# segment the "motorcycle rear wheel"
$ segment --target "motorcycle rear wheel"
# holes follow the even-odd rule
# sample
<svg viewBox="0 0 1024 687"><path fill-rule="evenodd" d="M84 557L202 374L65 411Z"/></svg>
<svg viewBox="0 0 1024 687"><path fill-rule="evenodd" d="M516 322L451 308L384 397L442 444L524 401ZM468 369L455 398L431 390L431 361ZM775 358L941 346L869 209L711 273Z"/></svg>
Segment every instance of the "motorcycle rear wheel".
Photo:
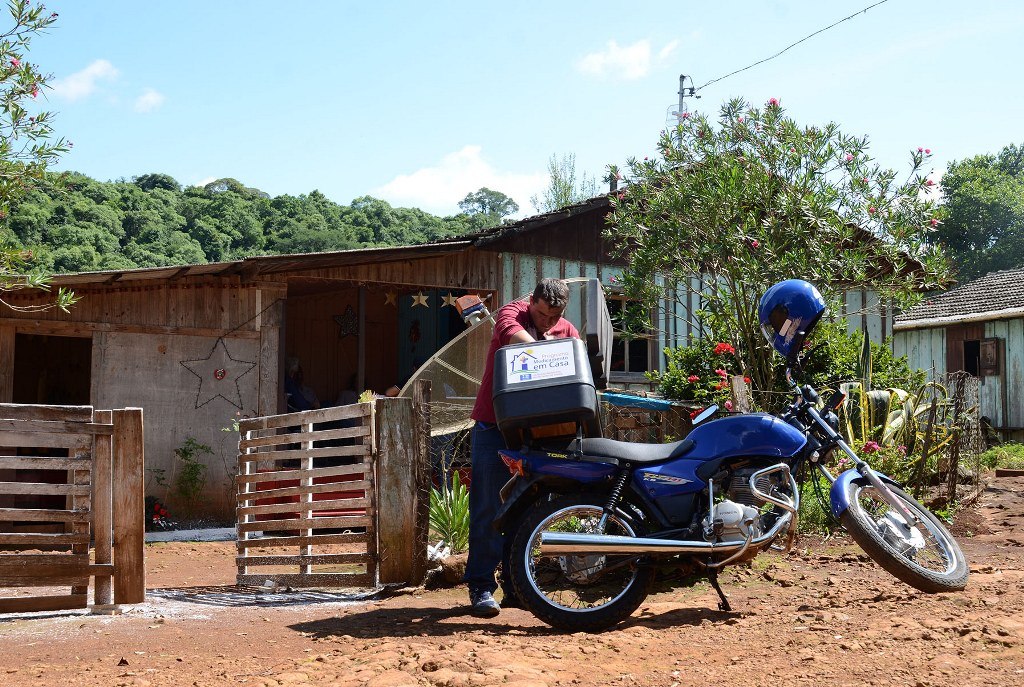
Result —
<svg viewBox="0 0 1024 687"><path fill-rule="evenodd" d="M538 502L526 513L513 537L510 557L511 577L516 593L526 608L541 620L556 628L573 632L603 630L627 618L646 598L655 575L654 569L639 564L637 555L575 555L541 556L539 550L541 535L544 531L586 533L598 533L598 525L603 513L600 496L585 494L572 494ZM641 534L626 518L613 514L608 518L604 534L636 537Z"/></svg>
<svg viewBox="0 0 1024 687"><path fill-rule="evenodd" d="M965 588L969 572L967 561L958 544L941 521L911 496L893 485L885 485L917 518L918 524L912 527L884 501L874 487L863 478L850 481L848 489L849 508L842 514L843 525L855 540L879 565L899 579L921 591L931 593L958 591Z"/></svg>

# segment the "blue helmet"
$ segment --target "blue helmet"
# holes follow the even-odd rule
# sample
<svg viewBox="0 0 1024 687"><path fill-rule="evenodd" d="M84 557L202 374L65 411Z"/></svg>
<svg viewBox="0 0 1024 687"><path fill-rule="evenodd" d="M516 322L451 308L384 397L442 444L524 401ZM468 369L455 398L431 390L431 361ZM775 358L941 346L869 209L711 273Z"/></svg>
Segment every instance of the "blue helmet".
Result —
<svg viewBox="0 0 1024 687"><path fill-rule="evenodd" d="M758 314L762 332L773 348L791 364L795 361L808 334L817 323L826 310L825 301L813 285L803 280L793 279L774 284L761 298L758 309Z"/></svg>

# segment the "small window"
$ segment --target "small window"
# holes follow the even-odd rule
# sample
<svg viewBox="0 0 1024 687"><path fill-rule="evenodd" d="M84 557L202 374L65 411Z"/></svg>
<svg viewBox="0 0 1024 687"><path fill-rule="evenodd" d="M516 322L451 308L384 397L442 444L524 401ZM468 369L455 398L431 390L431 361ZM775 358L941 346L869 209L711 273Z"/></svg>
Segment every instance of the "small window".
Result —
<svg viewBox="0 0 1024 687"><path fill-rule="evenodd" d="M980 376L980 362L981 342L978 340L965 340L963 343L964 357L964 370L975 377Z"/></svg>
<svg viewBox="0 0 1024 687"><path fill-rule="evenodd" d="M650 332L629 336L624 333L628 322L641 320L642 306L635 301L631 301L620 295L608 294L606 300L614 331L614 339L612 351L611 373L642 373L650 370Z"/></svg>

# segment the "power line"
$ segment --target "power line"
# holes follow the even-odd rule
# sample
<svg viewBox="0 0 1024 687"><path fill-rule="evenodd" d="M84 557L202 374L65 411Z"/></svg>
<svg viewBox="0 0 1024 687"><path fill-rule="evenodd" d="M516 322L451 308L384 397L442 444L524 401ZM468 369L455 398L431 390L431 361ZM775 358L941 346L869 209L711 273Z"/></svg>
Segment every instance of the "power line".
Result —
<svg viewBox="0 0 1024 687"><path fill-rule="evenodd" d="M695 90L701 90L707 86L754 67L769 61L781 55L801 43L806 41L815 36L870 10L888 1L889 0L880 0L880 1L862 9L830 25L812 33L797 41L771 56L725 75L712 80L704 84Z"/></svg>

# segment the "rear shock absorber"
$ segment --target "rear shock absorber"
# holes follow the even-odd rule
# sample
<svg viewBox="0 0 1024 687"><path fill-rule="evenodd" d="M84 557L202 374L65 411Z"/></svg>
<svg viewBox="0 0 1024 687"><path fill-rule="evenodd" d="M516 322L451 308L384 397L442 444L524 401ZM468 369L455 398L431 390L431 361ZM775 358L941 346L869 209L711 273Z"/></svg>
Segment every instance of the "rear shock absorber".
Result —
<svg viewBox="0 0 1024 687"><path fill-rule="evenodd" d="M599 533L603 534L605 531L608 517L616 508L630 476L630 470L627 468L621 468L617 476L615 483L604 506L602 516L599 523Z"/></svg>

